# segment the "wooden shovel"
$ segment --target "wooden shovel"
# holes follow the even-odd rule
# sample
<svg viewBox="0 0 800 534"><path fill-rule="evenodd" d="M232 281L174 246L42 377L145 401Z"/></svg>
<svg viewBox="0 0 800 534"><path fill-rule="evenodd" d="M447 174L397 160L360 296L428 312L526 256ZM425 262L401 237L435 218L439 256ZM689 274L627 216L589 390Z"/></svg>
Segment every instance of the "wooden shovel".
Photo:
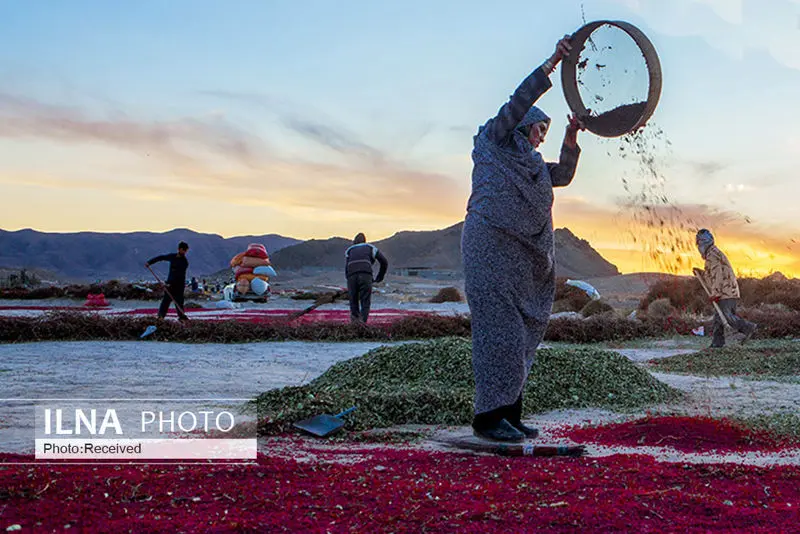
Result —
<svg viewBox="0 0 800 534"><path fill-rule="evenodd" d="M717 302L712 301L712 303L725 328L730 329L731 327L725 315L722 311ZM698 268L694 268L693 273L709 297L711 297L711 294L702 277Z"/></svg>

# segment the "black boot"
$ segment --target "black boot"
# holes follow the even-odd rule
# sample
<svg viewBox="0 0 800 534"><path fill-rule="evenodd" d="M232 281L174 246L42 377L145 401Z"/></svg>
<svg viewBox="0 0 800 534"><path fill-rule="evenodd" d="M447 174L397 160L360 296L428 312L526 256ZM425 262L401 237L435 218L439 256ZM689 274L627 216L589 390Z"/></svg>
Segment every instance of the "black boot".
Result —
<svg viewBox="0 0 800 534"><path fill-rule="evenodd" d="M522 395L521 393L516 402L506 408L505 418L515 429L524 434L527 439L534 439L538 437L539 433L538 429L526 426L521 422L522 410Z"/></svg>
<svg viewBox="0 0 800 534"><path fill-rule="evenodd" d="M472 425L475 436L486 439L503 442L519 442L525 440L525 435L510 424L503 416L508 407L501 407L501 408L475 415Z"/></svg>
<svg viewBox="0 0 800 534"><path fill-rule="evenodd" d="M744 336L740 343L743 344L747 342L750 339L757 329L757 324L751 322L747 322L745 327L742 332Z"/></svg>

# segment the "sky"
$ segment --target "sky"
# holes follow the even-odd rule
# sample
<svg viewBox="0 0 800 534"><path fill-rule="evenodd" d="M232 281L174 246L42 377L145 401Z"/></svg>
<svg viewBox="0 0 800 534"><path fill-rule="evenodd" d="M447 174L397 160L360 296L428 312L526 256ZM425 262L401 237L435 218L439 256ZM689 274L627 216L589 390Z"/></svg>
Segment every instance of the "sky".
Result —
<svg viewBox="0 0 800 534"><path fill-rule="evenodd" d="M500 108L520 82L552 53L557 40L591 20L625 20L639 27L657 47L663 74L661 99L648 127L662 130L654 151L660 171L659 193L670 200L671 222L688 221L679 238L691 237L699 224L711 229L739 272L758 275L776 271L800 277L797 165L800 143L800 0L595 0L551 2L510 0L494 6L482 1L405 1L145 0L134 3L42 0L35 2L0 2L0 192L4 201L0 229L11 230L124 232L184 228L226 236L275 233L302 239L350 236L361 231L374 241L404 230L434 230L463 221L470 189L472 136ZM631 205L632 195L651 182L630 159L619 158L620 139L605 139L583 131L578 138L583 152L573 184L556 192L554 226L569 228L625 272L669 270L674 262L655 261L650 251L662 241L663 230L648 229ZM568 111L557 71L551 89L536 103L554 119L542 152L547 160L557 160ZM679 251L681 272L702 261L694 251Z"/></svg>

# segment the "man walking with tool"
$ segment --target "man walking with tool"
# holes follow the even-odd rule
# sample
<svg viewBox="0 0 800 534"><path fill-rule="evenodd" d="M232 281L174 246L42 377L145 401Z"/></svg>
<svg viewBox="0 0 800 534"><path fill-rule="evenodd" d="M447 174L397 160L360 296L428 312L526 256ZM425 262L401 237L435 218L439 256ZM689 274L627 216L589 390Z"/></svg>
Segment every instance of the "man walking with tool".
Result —
<svg viewBox="0 0 800 534"><path fill-rule="evenodd" d="M714 237L708 229L702 229L697 232L696 243L699 251L705 262L705 270L692 269L702 284L715 308L712 343L710 348L722 348L725 344L725 323L744 335L742 343L746 342L753 334L757 328L756 324L743 319L736 314L736 308L740 293L737 280L731 265L724 253L714 243Z"/></svg>
<svg viewBox="0 0 800 534"><path fill-rule="evenodd" d="M146 262L145 266L153 272L149 265L163 261L168 261L170 266L166 284L162 283L166 291L159 307L158 316L159 319L165 319L171 302L175 303L177 313L180 321L185 321L189 319L184 312L184 293L186 273L189 263L186 257L189 247L187 243L183 241L179 243L177 253L166 254L154 257Z"/></svg>
<svg viewBox="0 0 800 534"><path fill-rule="evenodd" d="M371 304L372 284L382 282L388 268L388 259L373 245L367 243L364 233L359 233L354 237L353 245L346 250L345 255L346 263L345 267L351 314L351 322L367 322ZM377 259L380 265L378 275L373 280L373 265Z"/></svg>

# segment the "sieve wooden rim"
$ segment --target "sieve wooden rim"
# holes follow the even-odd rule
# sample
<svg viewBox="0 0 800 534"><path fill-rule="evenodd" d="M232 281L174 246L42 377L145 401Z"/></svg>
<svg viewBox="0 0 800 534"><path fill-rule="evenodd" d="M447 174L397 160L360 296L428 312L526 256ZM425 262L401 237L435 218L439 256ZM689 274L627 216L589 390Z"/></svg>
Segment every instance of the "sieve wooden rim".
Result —
<svg viewBox="0 0 800 534"><path fill-rule="evenodd" d="M634 41L639 48L645 60L649 76L649 84L647 100L642 114L637 122L632 128L614 131L593 129L590 124L585 125L589 131L603 137L618 137L636 130L645 125L656 109L660 96L662 84L662 73L659 59L655 47L641 30L629 23L622 21L612 21L602 20L588 23L576 31L571 37L572 50L569 55L562 59L561 76L562 86L567 103L574 114L580 118L588 117L589 113L580 95L577 77L577 66L581 52L587 40L595 30L605 25L614 26L626 32Z"/></svg>

